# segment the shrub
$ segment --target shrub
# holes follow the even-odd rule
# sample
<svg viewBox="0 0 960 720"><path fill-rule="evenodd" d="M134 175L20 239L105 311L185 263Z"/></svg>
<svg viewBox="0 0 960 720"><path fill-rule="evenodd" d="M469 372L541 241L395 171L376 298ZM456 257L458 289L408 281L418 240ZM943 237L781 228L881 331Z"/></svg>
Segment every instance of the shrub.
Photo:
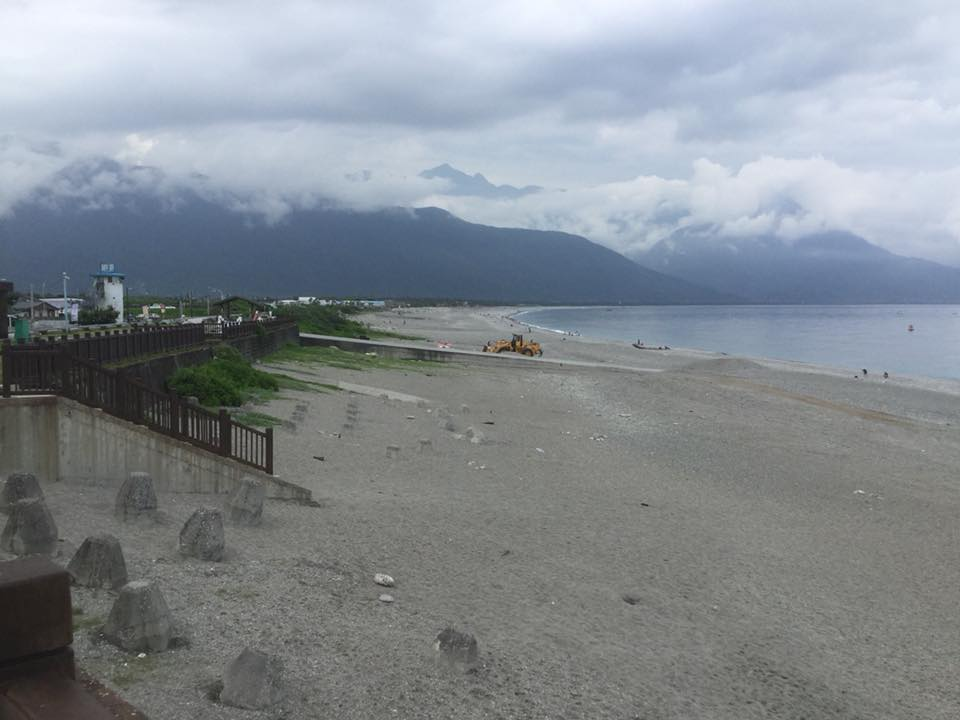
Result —
<svg viewBox="0 0 960 720"><path fill-rule="evenodd" d="M237 350L228 345L220 345L214 351L214 359L202 365L180 369L173 374L167 383L170 388L181 396L196 396L203 405L214 406L238 406L249 400L254 389L276 390L280 388L277 380L270 374L254 369Z"/></svg>
<svg viewBox="0 0 960 720"><path fill-rule="evenodd" d="M79 325L109 324L116 322L119 313L111 308L86 308L80 310L78 314L78 321Z"/></svg>

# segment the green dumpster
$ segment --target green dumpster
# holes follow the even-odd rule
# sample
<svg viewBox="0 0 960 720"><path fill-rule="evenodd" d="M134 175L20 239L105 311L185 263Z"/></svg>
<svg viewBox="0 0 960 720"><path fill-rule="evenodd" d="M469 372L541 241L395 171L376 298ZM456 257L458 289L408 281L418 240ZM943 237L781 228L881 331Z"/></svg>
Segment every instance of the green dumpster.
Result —
<svg viewBox="0 0 960 720"><path fill-rule="evenodd" d="M29 319L25 317L15 319L14 330L14 339L17 341L22 340L26 342L30 337Z"/></svg>

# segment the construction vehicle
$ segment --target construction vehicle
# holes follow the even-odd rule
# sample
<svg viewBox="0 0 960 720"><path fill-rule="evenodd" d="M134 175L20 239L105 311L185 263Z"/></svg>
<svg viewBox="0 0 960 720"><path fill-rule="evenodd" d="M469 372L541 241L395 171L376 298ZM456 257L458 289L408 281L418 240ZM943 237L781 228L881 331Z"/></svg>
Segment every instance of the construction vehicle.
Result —
<svg viewBox="0 0 960 720"><path fill-rule="evenodd" d="M502 339L488 342L482 349L485 352L492 352L496 353L509 352L516 352L527 356L542 355L542 350L539 343L531 341L525 341L522 335L514 333L511 340Z"/></svg>

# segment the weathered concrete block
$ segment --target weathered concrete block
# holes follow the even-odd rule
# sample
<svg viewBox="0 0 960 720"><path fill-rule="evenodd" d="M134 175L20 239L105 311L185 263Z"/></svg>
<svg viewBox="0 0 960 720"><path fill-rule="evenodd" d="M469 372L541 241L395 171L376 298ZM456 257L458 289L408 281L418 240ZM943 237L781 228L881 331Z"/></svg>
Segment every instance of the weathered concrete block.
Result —
<svg viewBox="0 0 960 720"><path fill-rule="evenodd" d="M191 516L185 524L179 535L179 548L180 554L210 561L222 561L224 553L224 538L223 515L218 509L199 508Z"/></svg>
<svg viewBox="0 0 960 720"><path fill-rule="evenodd" d="M147 472L132 472L124 482L118 492L115 503L115 514L117 518L124 521L135 520L142 517L155 517L158 505L152 478Z"/></svg>
<svg viewBox="0 0 960 720"><path fill-rule="evenodd" d="M5 481L3 487L0 491L0 512L9 512L9 507L14 503L20 500L34 498L45 498L36 477L32 473L16 472L10 474Z"/></svg>
<svg viewBox="0 0 960 720"><path fill-rule="evenodd" d="M131 582L122 587L102 632L108 641L128 651L137 652L162 652L168 648L173 637L173 621L166 603L158 586L154 582L141 580Z"/></svg>
<svg viewBox="0 0 960 720"><path fill-rule="evenodd" d="M265 484L252 478L243 478L238 484L228 503L228 515L230 522L240 525L261 525L263 508L266 491Z"/></svg>
<svg viewBox="0 0 960 720"><path fill-rule="evenodd" d="M69 576L59 565L44 557L29 557L0 563L0 655L0 663L5 664L18 658L52 652L68 646L72 641L72 613ZM6 717L0 707L0 716ZM1 700L0 706L6 707Z"/></svg>
<svg viewBox="0 0 960 720"><path fill-rule="evenodd" d="M0 537L0 548L18 555L51 555L56 552L58 545L58 530L52 515L42 498L29 498L14 502L10 507L8 520Z"/></svg>
<svg viewBox="0 0 960 720"><path fill-rule="evenodd" d="M478 657L478 647L476 639L472 634L460 632L451 627L447 627L436 636L434 649L440 658L452 664L458 664L468 666L472 666L476 664Z"/></svg>
<svg viewBox="0 0 960 720"><path fill-rule="evenodd" d="M399 459L400 455L400 447L396 445L388 445L386 449L386 457L389 459Z"/></svg>
<svg viewBox="0 0 960 720"><path fill-rule="evenodd" d="M485 438L484 434L480 431L471 426L464 431L464 436L473 444L481 444L484 442Z"/></svg>
<svg viewBox="0 0 960 720"><path fill-rule="evenodd" d="M451 420L449 417L440 419L437 426L446 431L451 432L456 432L456 426L452 419Z"/></svg>
<svg viewBox="0 0 960 720"><path fill-rule="evenodd" d="M73 582L86 587L117 589L128 583L126 564L118 538L108 534L87 537L83 542L67 566Z"/></svg>
<svg viewBox="0 0 960 720"><path fill-rule="evenodd" d="M220 700L223 704L244 709L263 709L281 702L284 696L282 683L283 665L280 658L247 647L226 667L224 675L224 685L220 695Z"/></svg>

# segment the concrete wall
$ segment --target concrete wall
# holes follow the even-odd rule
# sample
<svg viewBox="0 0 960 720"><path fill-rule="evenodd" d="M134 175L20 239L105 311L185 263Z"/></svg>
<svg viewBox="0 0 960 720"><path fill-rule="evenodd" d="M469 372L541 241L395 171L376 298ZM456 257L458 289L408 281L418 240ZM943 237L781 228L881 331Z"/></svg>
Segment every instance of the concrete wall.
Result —
<svg viewBox="0 0 960 720"><path fill-rule="evenodd" d="M163 390L165 380L180 368L198 365L211 360L216 342L212 340L207 346L162 356L151 358L142 362L135 362L121 365L125 372L158 390ZM247 360L255 360L276 351L288 343L298 344L299 340L299 333L296 326L266 332L262 335L256 335L222 341L237 349Z"/></svg>
<svg viewBox="0 0 960 720"><path fill-rule="evenodd" d="M58 409L57 398L53 396L25 396L27 397L0 398L0 476L5 477L12 472L23 471L33 472L41 481L55 481L58 476L59 461L57 445L58 431Z"/></svg>
<svg viewBox="0 0 960 720"><path fill-rule="evenodd" d="M185 493L229 493L242 477L253 477L266 483L268 497L306 502L312 499L308 490L240 463L190 445L67 399L50 396L0 398L0 475L21 469L33 472L42 480L112 487L117 486L133 471L145 471L151 473L159 491Z"/></svg>
<svg viewBox="0 0 960 720"><path fill-rule="evenodd" d="M301 333L299 337L301 345L337 347L342 350L352 352L373 352L385 357L437 362L455 362L468 360L472 362L489 362L502 364L518 364L529 367L531 363L542 362L542 358L530 358L517 353L506 353L496 354L479 351L425 348L387 340L367 340Z"/></svg>

